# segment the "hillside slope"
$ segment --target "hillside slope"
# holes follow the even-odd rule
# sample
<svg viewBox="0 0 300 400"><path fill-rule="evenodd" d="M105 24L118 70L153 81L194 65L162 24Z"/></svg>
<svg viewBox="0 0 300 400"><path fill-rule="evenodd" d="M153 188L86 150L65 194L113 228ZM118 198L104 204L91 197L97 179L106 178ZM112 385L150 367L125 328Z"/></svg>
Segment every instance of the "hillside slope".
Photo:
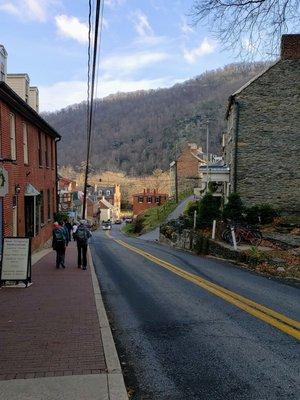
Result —
<svg viewBox="0 0 300 400"><path fill-rule="evenodd" d="M266 63L256 63L246 64L231 64L215 71L205 73L195 78L176 85L171 88L112 95L96 102L95 111L95 128L93 135L91 162L94 169L115 171L120 170L133 175L141 175L150 173L156 168L166 169L182 143L187 140L196 142L205 148L206 134L204 121L208 115L211 119L211 126L210 149L215 152L220 152L220 141L222 132L225 127L224 115L229 95L266 67ZM59 146L59 165L71 165L77 168L85 158L86 140L86 106L84 102L66 108L54 113L43 114L48 122L62 134L62 140Z"/></svg>

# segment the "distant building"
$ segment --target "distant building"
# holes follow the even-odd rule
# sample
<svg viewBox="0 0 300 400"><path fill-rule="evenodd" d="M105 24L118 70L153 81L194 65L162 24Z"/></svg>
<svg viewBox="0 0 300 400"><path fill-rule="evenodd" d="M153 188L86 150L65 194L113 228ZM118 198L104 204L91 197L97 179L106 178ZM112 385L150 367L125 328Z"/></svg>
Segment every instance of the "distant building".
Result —
<svg viewBox="0 0 300 400"><path fill-rule="evenodd" d="M274 64L246 84L230 96L226 117L228 125L224 146L225 162L230 167L229 192L238 192L247 205L268 203L277 208L291 212L300 212L300 169L299 158L300 128L300 34L295 35L282 35L281 58Z"/></svg>
<svg viewBox="0 0 300 400"><path fill-rule="evenodd" d="M22 98L6 83L7 79L3 75L0 81L0 121L1 143L0 151L1 183L2 187L8 184L8 192L4 197L0 197L0 236L27 236L32 237L32 248L36 249L43 245L52 235L53 214L57 211L57 168L56 149L57 143L60 139L60 135ZM4 48L0 45L0 54L5 54ZM1 66L1 72L6 71L6 66ZM8 173L7 182L4 176Z"/></svg>
<svg viewBox="0 0 300 400"><path fill-rule="evenodd" d="M106 222L109 220L113 220L114 206L103 197L99 202L100 218L100 222Z"/></svg>
<svg viewBox="0 0 300 400"><path fill-rule="evenodd" d="M111 185L107 186L97 186L94 191L98 194L98 198L101 199L104 197L113 207L113 216L111 216L115 219L119 219L120 218L121 206L121 194L120 185Z"/></svg>
<svg viewBox="0 0 300 400"><path fill-rule="evenodd" d="M61 211L68 212L74 212L76 211L74 205L74 192L76 192L76 181L58 175L58 186L59 204L59 208ZM76 216L78 215L74 215L74 217Z"/></svg>
<svg viewBox="0 0 300 400"><path fill-rule="evenodd" d="M203 153L202 148L197 146L195 143L186 143L181 153L177 158L177 159L170 164L170 178L171 186L170 191L172 196L175 196L176 190L176 175L177 173L178 189L178 193L180 193L188 191L192 191L194 188L199 186L199 165L206 165L205 156Z"/></svg>
<svg viewBox="0 0 300 400"><path fill-rule="evenodd" d="M133 196L133 213L134 217L136 216L147 209L159 206L163 204L167 201L168 197L168 195L157 192L155 189L151 192L150 189L144 189L143 193L135 194Z"/></svg>

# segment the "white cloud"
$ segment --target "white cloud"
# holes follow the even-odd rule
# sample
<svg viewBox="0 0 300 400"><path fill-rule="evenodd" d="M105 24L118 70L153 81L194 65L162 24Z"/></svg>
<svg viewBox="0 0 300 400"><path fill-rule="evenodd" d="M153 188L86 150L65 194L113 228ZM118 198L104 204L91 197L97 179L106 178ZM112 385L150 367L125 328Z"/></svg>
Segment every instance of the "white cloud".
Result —
<svg viewBox="0 0 300 400"><path fill-rule="evenodd" d="M19 11L17 7L12 3L4 3L0 4L0 11L4 11L10 14L15 15L19 15Z"/></svg>
<svg viewBox="0 0 300 400"><path fill-rule="evenodd" d="M137 11L132 14L131 20L133 21L134 28L138 35L138 39L136 40L136 44L142 44L155 45L161 43L165 41L165 38L160 36L155 36L154 32L149 22L147 15L140 11Z"/></svg>
<svg viewBox="0 0 300 400"><path fill-rule="evenodd" d="M188 63L194 63L198 58L203 56L207 54L213 53L215 51L216 45L214 42L210 42L206 37L198 46L190 50L184 49L183 54L183 55L185 59Z"/></svg>
<svg viewBox="0 0 300 400"><path fill-rule="evenodd" d="M86 100L86 81L70 81L68 82L59 82L49 86L39 86L40 98L40 105L41 111L54 111L76 103ZM122 92L132 92L138 90L146 90L172 86L183 81L183 79L177 79L169 77L164 77L156 79L150 79L134 80L130 79L126 80L122 79L107 79L99 82L98 89L98 97L105 97L111 94L114 94Z"/></svg>
<svg viewBox="0 0 300 400"><path fill-rule="evenodd" d="M139 36L145 37L146 36L153 36L153 30L149 23L148 18L145 14L140 11L136 11L133 15L133 20L135 29Z"/></svg>
<svg viewBox="0 0 300 400"><path fill-rule="evenodd" d="M115 55L105 58L101 63L101 68L107 73L117 72L120 75L125 75L129 72L132 72L147 66L167 59L170 56L166 53L162 52L140 52L132 54Z"/></svg>
<svg viewBox="0 0 300 400"><path fill-rule="evenodd" d="M0 10L19 17L26 20L34 20L40 22L45 22L47 19L48 9L52 6L57 4L57 0L14 0L10 1L4 1L0 2Z"/></svg>
<svg viewBox="0 0 300 400"><path fill-rule="evenodd" d="M73 39L79 42L80 43L84 43L88 42L88 28L86 24L79 21L79 19L75 17L71 16L70 17L66 15L59 15L55 17L56 24L58 29L58 32L61 36Z"/></svg>
<svg viewBox="0 0 300 400"><path fill-rule="evenodd" d="M192 27L188 24L186 18L183 17L180 24L180 28L181 32L185 35L190 35L188 34L194 33L194 31Z"/></svg>

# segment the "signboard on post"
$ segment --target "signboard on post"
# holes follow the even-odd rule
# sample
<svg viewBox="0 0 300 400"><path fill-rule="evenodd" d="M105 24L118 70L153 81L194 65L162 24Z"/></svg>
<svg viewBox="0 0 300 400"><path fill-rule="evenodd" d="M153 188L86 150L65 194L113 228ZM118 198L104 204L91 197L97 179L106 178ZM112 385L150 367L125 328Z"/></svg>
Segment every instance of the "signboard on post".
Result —
<svg viewBox="0 0 300 400"><path fill-rule="evenodd" d="M8 172L2 167L0 167L0 197L3 197L7 195L8 191Z"/></svg>
<svg viewBox="0 0 300 400"><path fill-rule="evenodd" d="M2 258L0 268L0 286L7 281L25 282L27 288L29 282L31 282L31 243L30 238L24 237L3 237L2 251Z"/></svg>

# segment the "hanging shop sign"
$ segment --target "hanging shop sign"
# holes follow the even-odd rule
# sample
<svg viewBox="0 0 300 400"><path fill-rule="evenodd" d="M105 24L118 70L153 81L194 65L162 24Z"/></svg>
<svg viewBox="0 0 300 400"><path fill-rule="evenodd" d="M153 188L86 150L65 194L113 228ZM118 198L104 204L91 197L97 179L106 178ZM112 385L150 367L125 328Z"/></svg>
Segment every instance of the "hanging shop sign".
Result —
<svg viewBox="0 0 300 400"><path fill-rule="evenodd" d="M27 286L31 281L31 243L30 238L20 237L4 237L2 245L2 258L0 266L0 286L7 281L24 282Z"/></svg>
<svg viewBox="0 0 300 400"><path fill-rule="evenodd" d="M0 197L3 197L7 195L8 191L8 172L2 167L0 167Z"/></svg>

